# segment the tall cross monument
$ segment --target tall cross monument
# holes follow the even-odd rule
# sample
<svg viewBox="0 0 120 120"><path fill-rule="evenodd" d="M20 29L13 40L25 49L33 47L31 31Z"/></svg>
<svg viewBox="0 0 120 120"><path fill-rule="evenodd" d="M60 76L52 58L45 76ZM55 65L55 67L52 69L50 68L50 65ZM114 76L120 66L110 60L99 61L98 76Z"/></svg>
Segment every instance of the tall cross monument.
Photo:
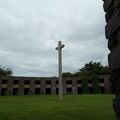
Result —
<svg viewBox="0 0 120 120"><path fill-rule="evenodd" d="M56 50L58 50L58 69L59 83L59 97L61 101L63 98L63 87L62 74L62 49L65 45L61 43L63 42L59 41L58 43L58 47L56 47Z"/></svg>

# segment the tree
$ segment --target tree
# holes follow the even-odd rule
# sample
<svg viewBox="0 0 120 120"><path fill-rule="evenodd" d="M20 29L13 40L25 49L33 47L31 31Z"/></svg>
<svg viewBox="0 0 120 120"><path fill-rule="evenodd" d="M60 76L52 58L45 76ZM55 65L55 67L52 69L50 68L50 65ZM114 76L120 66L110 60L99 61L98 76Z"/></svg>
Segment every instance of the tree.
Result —
<svg viewBox="0 0 120 120"><path fill-rule="evenodd" d="M73 74L69 72L66 72L62 73L62 76L65 77L72 77L73 75Z"/></svg>
<svg viewBox="0 0 120 120"><path fill-rule="evenodd" d="M80 76L84 76L97 75L106 74L110 74L111 72L109 68L107 67L109 66L104 66L100 63L102 62L91 62L93 61L90 62L85 64L83 68L79 69L79 74Z"/></svg>
<svg viewBox="0 0 120 120"><path fill-rule="evenodd" d="M95 62L89 61L91 62L87 63L80 69L76 72L74 73L67 72L62 74L64 78L65 77L84 77L97 75L110 74L111 72L108 66L104 66L100 63L102 62Z"/></svg>
<svg viewBox="0 0 120 120"><path fill-rule="evenodd" d="M12 75L12 70L10 68L2 67L0 64L0 78L4 78L9 77Z"/></svg>

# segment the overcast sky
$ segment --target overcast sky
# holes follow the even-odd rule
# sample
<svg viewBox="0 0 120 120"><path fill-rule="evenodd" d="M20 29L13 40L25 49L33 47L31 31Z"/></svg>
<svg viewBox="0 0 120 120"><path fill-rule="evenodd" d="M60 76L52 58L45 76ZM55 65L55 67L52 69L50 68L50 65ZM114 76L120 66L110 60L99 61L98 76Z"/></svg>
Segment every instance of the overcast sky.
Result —
<svg viewBox="0 0 120 120"><path fill-rule="evenodd" d="M62 41L65 46L63 50L63 72L71 71L69 72L75 72L85 64L91 61L100 62L104 65L107 65L107 56L108 52L107 45L107 40L105 39L104 30L105 22L104 18L103 5L102 0L0 0L0 64L3 66L10 67L13 71L13 75L18 76L57 76L57 52L55 49L58 43L58 41Z"/></svg>

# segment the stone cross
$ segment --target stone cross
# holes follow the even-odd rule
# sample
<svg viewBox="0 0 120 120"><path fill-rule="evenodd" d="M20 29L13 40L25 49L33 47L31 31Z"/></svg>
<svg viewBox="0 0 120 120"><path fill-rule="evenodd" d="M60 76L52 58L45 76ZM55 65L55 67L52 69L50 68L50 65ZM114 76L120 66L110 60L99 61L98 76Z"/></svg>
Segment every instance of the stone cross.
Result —
<svg viewBox="0 0 120 120"><path fill-rule="evenodd" d="M62 49L65 45L63 43L63 46L61 41L58 42L58 47L56 47L56 50L58 50L58 68L59 82L59 97L61 101L63 98L63 87L62 74Z"/></svg>

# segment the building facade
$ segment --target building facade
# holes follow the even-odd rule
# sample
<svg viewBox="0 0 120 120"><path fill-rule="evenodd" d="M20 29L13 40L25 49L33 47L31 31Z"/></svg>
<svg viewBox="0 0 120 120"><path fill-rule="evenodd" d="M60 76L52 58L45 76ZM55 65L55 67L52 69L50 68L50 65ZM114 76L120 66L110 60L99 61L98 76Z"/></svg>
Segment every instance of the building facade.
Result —
<svg viewBox="0 0 120 120"><path fill-rule="evenodd" d="M56 77L15 77L15 76L8 79L0 79L0 94L1 96L10 95L55 95L59 93L59 85L58 78ZM64 94L105 94L110 93L110 76L108 75L103 75L99 76L90 78L86 78L82 79L78 77L67 77L63 78L63 90Z"/></svg>

